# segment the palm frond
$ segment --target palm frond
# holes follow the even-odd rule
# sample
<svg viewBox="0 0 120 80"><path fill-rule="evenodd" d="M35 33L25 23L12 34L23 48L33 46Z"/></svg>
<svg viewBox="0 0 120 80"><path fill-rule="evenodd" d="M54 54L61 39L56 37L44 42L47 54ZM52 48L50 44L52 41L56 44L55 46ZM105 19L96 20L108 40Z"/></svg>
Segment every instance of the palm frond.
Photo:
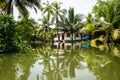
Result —
<svg viewBox="0 0 120 80"><path fill-rule="evenodd" d="M112 20L112 24L114 24L120 20L120 15L116 16L114 16Z"/></svg>
<svg viewBox="0 0 120 80"><path fill-rule="evenodd" d="M26 0L26 2L32 4L32 6L36 7L41 10L42 10L42 6L40 5L41 1L42 0Z"/></svg>
<svg viewBox="0 0 120 80"><path fill-rule="evenodd" d="M6 2L6 0L1 0L0 3L0 8L3 8L5 6Z"/></svg>
<svg viewBox="0 0 120 80"><path fill-rule="evenodd" d="M74 8L70 8L68 12L68 16L70 23L73 23L74 21Z"/></svg>
<svg viewBox="0 0 120 80"><path fill-rule="evenodd" d="M28 10L26 8L21 1L17 0L17 1L16 5L18 9L21 14L22 15L24 16L22 17L28 18L29 14Z"/></svg>

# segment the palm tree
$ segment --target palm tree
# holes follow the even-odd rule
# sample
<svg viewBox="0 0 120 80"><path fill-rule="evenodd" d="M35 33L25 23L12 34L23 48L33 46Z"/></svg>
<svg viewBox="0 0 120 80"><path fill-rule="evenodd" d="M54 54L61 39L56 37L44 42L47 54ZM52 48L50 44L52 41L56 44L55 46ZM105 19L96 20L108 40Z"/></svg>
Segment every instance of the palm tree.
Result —
<svg viewBox="0 0 120 80"><path fill-rule="evenodd" d="M111 33L114 29L119 28L120 24L119 22L120 20L120 8L119 10L120 5L119 2L120 4L119 0L109 0L105 1L99 0L95 6L93 8L93 13L95 13L95 16L100 19L102 17L104 19L102 23L103 26L99 29L101 29L105 30L107 34L108 38L112 36L112 35Z"/></svg>
<svg viewBox="0 0 120 80"><path fill-rule="evenodd" d="M1 12L2 12L6 14L11 15L9 14L13 15L13 6L17 7L18 10L23 17L27 18L29 16L29 12L27 8L27 7L32 8L37 12L37 7L38 9L42 9L42 8L40 4L40 0L1 0L0 2L0 6Z"/></svg>
<svg viewBox="0 0 120 80"><path fill-rule="evenodd" d="M71 39L73 42L73 33L80 29L82 25L81 22L83 18L83 15L79 14L76 14L75 16L74 12L74 8L69 7L71 8L68 10L68 16L65 20L65 24L64 24L66 29L69 31L70 31L71 35Z"/></svg>
<svg viewBox="0 0 120 80"><path fill-rule="evenodd" d="M65 16L66 10L65 9L61 9L60 5L63 3L59 3L55 1L56 2L54 2L50 4L47 0L47 3L45 3L45 7L42 8L42 12L44 16L46 16L48 20L47 21L48 26L49 24L53 24L54 25L55 23L57 30L57 35L58 33L58 25L59 19L62 19L63 17L64 14ZM58 38L59 40L59 35Z"/></svg>
<svg viewBox="0 0 120 80"><path fill-rule="evenodd" d="M75 69L80 68L81 67L80 63L82 60L82 58L79 53L79 50L75 50L74 47L73 49L71 45L71 47L72 49L67 51L67 49L62 56L64 56L62 60L61 65L65 67L65 69L68 69L68 73L71 78L74 78L75 76Z"/></svg>
<svg viewBox="0 0 120 80"><path fill-rule="evenodd" d="M40 18L41 24L39 25L43 28L39 30L38 35L39 35L41 31L45 31L45 40L47 40L47 33L48 29L50 29L49 25L50 26L49 22L48 24L49 20L48 17L46 17L44 16L41 20Z"/></svg>
<svg viewBox="0 0 120 80"><path fill-rule="evenodd" d="M42 8L42 13L44 17L43 18L42 20L41 18L42 24L42 25L45 29L45 37L46 39L46 34L47 30L51 24L50 20L51 16L52 14L53 16L54 11L53 6L47 1L48 2L43 4L46 6Z"/></svg>
<svg viewBox="0 0 120 80"><path fill-rule="evenodd" d="M54 12L54 7L47 1L48 2L43 4L46 6L42 8L42 14L47 17L48 21L47 19L47 24L51 23L49 22L51 17L52 14L53 16Z"/></svg>
<svg viewBox="0 0 120 80"><path fill-rule="evenodd" d="M59 2L59 3L55 1L56 2L51 3L52 7L53 5L54 12L52 16L52 19L51 20L53 24L55 21L55 25L57 30L57 35L58 33L58 28L59 30L58 26L59 27L58 23L59 25L59 20L64 18L66 14L66 9L61 9L61 6L59 6L63 3ZM59 34L58 36L58 40L61 40L59 38Z"/></svg>

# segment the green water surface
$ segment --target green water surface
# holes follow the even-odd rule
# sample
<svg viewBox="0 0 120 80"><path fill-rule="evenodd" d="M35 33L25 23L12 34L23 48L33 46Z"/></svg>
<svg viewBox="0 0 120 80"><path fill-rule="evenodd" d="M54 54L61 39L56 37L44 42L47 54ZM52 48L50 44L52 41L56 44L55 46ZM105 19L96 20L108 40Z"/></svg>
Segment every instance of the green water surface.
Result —
<svg viewBox="0 0 120 80"><path fill-rule="evenodd" d="M75 45L73 44L72 46L68 44L67 47L64 45L62 45L62 48L57 46L52 47L48 45L40 47L32 48L28 49L27 52L22 52L11 54L6 54L8 55L1 54L0 57L0 80L120 80L120 55L119 57L120 52L120 48L117 46L108 47L108 46L103 48L105 49L91 47L87 45L80 45L82 44Z"/></svg>

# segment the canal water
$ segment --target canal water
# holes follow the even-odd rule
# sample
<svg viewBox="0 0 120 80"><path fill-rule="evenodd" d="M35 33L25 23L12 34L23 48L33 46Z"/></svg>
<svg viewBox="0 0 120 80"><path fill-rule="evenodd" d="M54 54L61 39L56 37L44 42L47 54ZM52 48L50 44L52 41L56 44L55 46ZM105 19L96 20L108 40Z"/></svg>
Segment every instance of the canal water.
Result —
<svg viewBox="0 0 120 80"><path fill-rule="evenodd" d="M84 44L80 44L74 43L76 44L67 43L63 43L59 44L55 43L54 46L52 46L48 44L45 45L40 47L35 47L29 48L28 47L27 52L23 51L22 52L4 55L5 54L0 54L0 80L120 80L120 47L115 45L109 45L94 47Z"/></svg>

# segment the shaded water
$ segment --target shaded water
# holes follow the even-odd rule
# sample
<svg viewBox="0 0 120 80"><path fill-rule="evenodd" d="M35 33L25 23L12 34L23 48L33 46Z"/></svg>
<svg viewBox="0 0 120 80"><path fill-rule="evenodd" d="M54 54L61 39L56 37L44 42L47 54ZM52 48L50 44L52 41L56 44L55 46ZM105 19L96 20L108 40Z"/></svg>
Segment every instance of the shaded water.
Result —
<svg viewBox="0 0 120 80"><path fill-rule="evenodd" d="M62 44L53 44L55 45L53 48L50 46L46 44L46 46L39 47L33 48L28 49L28 52L26 53L20 53L5 55L0 55L0 80L114 80L120 80L120 50L119 46L105 46L101 48L102 47L95 48L87 46L89 45L73 44L69 43L66 43Z"/></svg>

